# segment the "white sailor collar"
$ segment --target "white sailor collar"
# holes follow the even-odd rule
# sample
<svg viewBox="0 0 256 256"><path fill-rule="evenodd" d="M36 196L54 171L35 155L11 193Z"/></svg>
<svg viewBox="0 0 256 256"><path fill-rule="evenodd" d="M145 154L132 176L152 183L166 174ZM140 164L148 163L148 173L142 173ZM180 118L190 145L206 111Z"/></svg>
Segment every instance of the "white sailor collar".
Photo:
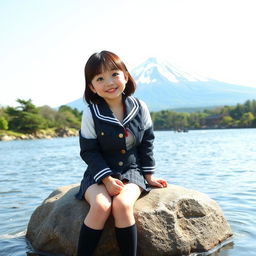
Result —
<svg viewBox="0 0 256 256"><path fill-rule="evenodd" d="M91 104L92 108L91 108L97 118L103 121L110 122L119 125L124 126L129 122L135 117L139 110L139 105L138 101L134 97L130 96L127 97L123 96L124 112L124 118L122 123L116 118L105 101L99 104Z"/></svg>

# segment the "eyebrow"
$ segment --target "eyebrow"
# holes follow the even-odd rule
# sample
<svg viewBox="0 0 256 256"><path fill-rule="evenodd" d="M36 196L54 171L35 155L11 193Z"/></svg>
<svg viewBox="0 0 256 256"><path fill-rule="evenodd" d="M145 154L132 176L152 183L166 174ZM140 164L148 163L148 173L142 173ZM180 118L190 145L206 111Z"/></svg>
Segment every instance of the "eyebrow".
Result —
<svg viewBox="0 0 256 256"><path fill-rule="evenodd" d="M103 74L104 72L109 71L118 71L116 70L123 71L121 69L113 67L113 68L109 70L109 69L102 70L101 73L100 73L94 76L98 76Z"/></svg>

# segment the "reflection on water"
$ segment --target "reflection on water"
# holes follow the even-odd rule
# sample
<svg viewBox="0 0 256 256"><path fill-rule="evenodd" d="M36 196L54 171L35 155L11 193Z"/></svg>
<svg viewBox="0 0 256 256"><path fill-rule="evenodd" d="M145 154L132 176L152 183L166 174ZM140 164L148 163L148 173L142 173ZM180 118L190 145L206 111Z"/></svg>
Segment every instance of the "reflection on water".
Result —
<svg viewBox="0 0 256 256"><path fill-rule="evenodd" d="M190 131L186 133L175 133L170 131L162 132L156 132L155 149L155 156L157 164L157 175L167 179L169 183L200 191L208 195L220 205L234 233L233 241L209 255L216 256L255 256L256 201L255 197L256 187L256 172L255 168L256 152L256 129L241 129L239 130L222 130ZM80 158L77 138L57 138L48 140L0 142L0 255L22 256L27 255L36 256L24 239L25 230L30 216L35 208L57 187L80 182L85 166Z"/></svg>

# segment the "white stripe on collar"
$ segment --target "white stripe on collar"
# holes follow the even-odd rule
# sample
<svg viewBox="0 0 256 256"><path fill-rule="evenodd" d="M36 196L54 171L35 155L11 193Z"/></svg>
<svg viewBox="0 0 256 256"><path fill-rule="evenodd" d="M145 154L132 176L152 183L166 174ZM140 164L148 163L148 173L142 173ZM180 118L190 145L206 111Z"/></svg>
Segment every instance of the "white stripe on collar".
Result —
<svg viewBox="0 0 256 256"><path fill-rule="evenodd" d="M123 126L129 122L134 116L136 114L139 107L139 105L137 101L136 101L134 97L129 97L133 104L133 106L131 110L127 116L124 119L122 125L121 123L117 118L103 115L100 112L97 104L92 104L93 109L95 114L98 119L111 122L119 125Z"/></svg>
<svg viewBox="0 0 256 256"><path fill-rule="evenodd" d="M133 98L135 97L130 97L130 98L132 101L134 105L134 106L128 115L124 118L123 122L123 126L124 125L127 123L133 118L137 111L139 106L138 102Z"/></svg>
<svg viewBox="0 0 256 256"><path fill-rule="evenodd" d="M118 119L100 114L100 112L97 105L96 104L92 104L96 117L102 120L107 121L121 125L120 121Z"/></svg>

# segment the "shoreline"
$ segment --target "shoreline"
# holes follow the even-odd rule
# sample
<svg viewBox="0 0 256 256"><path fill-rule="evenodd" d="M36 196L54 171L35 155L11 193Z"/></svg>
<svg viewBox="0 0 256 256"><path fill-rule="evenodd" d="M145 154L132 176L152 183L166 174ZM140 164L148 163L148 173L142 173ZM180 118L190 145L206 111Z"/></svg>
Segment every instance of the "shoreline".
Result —
<svg viewBox="0 0 256 256"><path fill-rule="evenodd" d="M4 132L0 133L0 141L5 141L22 140L26 140L45 139L49 139L56 138L60 137L61 138L78 136L79 132L78 130L71 128L56 128L54 129L42 130L32 134L26 134L12 133Z"/></svg>
<svg viewBox="0 0 256 256"><path fill-rule="evenodd" d="M10 132L0 131L0 142L3 141L24 140L46 139L58 138L73 137L80 135L79 134L79 130L72 128L53 128L51 129L45 130L41 130L33 134L26 134ZM203 130L201 131L210 130L226 130L235 129L233 130L240 129L255 129L254 127L246 128L239 127L225 128L215 128L211 127L213 128L199 128L187 129L186 131L180 130L180 131L173 129L154 129L154 131L171 131L177 133L186 133L190 131L196 131Z"/></svg>

